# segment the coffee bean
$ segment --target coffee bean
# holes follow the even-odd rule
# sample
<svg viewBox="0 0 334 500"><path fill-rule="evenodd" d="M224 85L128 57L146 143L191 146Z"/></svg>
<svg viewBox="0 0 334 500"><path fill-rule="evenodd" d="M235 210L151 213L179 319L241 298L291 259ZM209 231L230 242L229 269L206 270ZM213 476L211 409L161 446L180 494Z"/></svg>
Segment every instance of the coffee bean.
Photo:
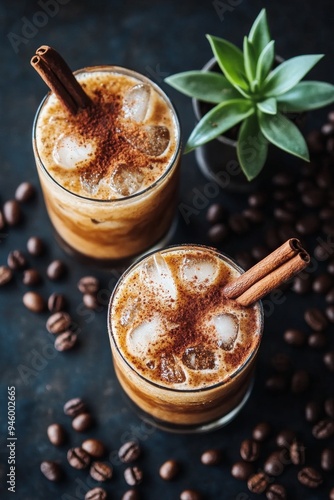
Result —
<svg viewBox="0 0 334 500"><path fill-rule="evenodd" d="M50 296L48 300L48 310L52 313L54 313L62 311L66 308L66 300L65 298L62 294L55 292L50 295Z"/></svg>
<svg viewBox="0 0 334 500"><path fill-rule="evenodd" d="M308 345L313 348L317 349L321 349L325 347L327 343L327 338L325 334L320 332L312 334L308 337Z"/></svg>
<svg viewBox="0 0 334 500"><path fill-rule="evenodd" d="M291 460L294 465L301 465L305 463L305 447L303 443L295 439L292 443L290 447L290 456Z"/></svg>
<svg viewBox="0 0 334 500"><path fill-rule="evenodd" d="M1 232L5 227L6 225L6 222L2 211L0 207L0 228Z"/></svg>
<svg viewBox="0 0 334 500"><path fill-rule="evenodd" d="M63 408L64 412L67 416L74 417L82 413L86 413L87 409L86 404L79 398L72 398L66 402Z"/></svg>
<svg viewBox="0 0 334 500"><path fill-rule="evenodd" d="M122 497L122 500L139 500L140 498L140 496L137 490L133 489L129 489L131 490L127 490Z"/></svg>
<svg viewBox="0 0 334 500"><path fill-rule="evenodd" d="M87 492L85 495L85 500L106 500L107 498L107 493L104 489L100 487L96 487L88 491Z"/></svg>
<svg viewBox="0 0 334 500"><path fill-rule="evenodd" d="M92 276L85 276L80 279L77 285L80 292L84 294L95 294L99 291L100 284L98 279Z"/></svg>
<svg viewBox="0 0 334 500"><path fill-rule="evenodd" d="M284 486L280 484L274 483L270 485L269 486L266 492L266 498L269 500L286 500L287 496L286 490Z"/></svg>
<svg viewBox="0 0 334 500"><path fill-rule="evenodd" d="M289 429L285 429L283 430L277 434L276 439L276 443L278 447L282 448L286 448L290 449L290 447L293 442L296 438L295 432Z"/></svg>
<svg viewBox="0 0 334 500"><path fill-rule="evenodd" d="M329 255L326 248L322 245L316 245L314 249L314 255L317 260L324 261L328 260L329 256Z"/></svg>
<svg viewBox="0 0 334 500"><path fill-rule="evenodd" d="M308 273L307 275L299 276L301 275L297 276L293 279L292 289L295 293L300 294L300 295L308 293L312 288L312 279L311 277Z"/></svg>
<svg viewBox="0 0 334 500"><path fill-rule="evenodd" d="M275 375L270 377L266 380L265 385L267 389L273 392L280 392L285 390L286 388L286 379L281 375Z"/></svg>
<svg viewBox="0 0 334 500"><path fill-rule="evenodd" d="M24 271L23 274L22 281L24 285L30 286L34 286L40 283L41 281L41 276L39 272L35 269L31 268Z"/></svg>
<svg viewBox="0 0 334 500"><path fill-rule="evenodd" d="M332 449L326 448L322 451L321 456L321 466L323 470L330 471L334 470L334 450Z"/></svg>
<svg viewBox="0 0 334 500"><path fill-rule="evenodd" d="M324 418L326 419L321 420L313 426L312 431L313 436L318 439L326 439L330 437L334 434L334 420L329 418Z"/></svg>
<svg viewBox="0 0 334 500"><path fill-rule="evenodd" d="M141 451L140 447L136 441L130 441L125 443L119 448L118 455L120 459L123 463L129 463L135 461L140 455Z"/></svg>
<svg viewBox="0 0 334 500"><path fill-rule="evenodd" d="M334 371L334 351L329 351L324 355L323 360L326 367L332 372Z"/></svg>
<svg viewBox="0 0 334 500"><path fill-rule="evenodd" d="M0 286L6 285L8 283L12 280L13 276L12 270L8 267L4 265L0 266Z"/></svg>
<svg viewBox="0 0 334 500"><path fill-rule="evenodd" d="M219 243L221 242L227 237L228 233L228 229L226 225L222 223L219 223L215 224L210 228L208 232L208 236L209 240L213 243Z"/></svg>
<svg viewBox="0 0 334 500"><path fill-rule="evenodd" d="M248 478L247 485L249 490L254 493L259 494L263 493L266 489L268 485L268 479L267 475L263 472L259 472L257 473L252 475Z"/></svg>
<svg viewBox="0 0 334 500"><path fill-rule="evenodd" d="M307 324L315 331L322 331L326 329L328 325L328 321L323 311L317 308L311 308L304 312L304 318Z"/></svg>
<svg viewBox="0 0 334 500"><path fill-rule="evenodd" d="M133 486L140 484L142 482L143 476L142 470L138 467L135 466L131 467L125 468L124 475L125 480L128 485Z"/></svg>
<svg viewBox="0 0 334 500"><path fill-rule="evenodd" d="M333 304L334 302L334 288L331 288L326 295L325 299L327 303Z"/></svg>
<svg viewBox="0 0 334 500"><path fill-rule="evenodd" d="M67 455L67 459L70 465L74 468L78 469L82 469L87 468L90 462L90 457L88 453L86 451L79 447L75 447L68 450Z"/></svg>
<svg viewBox="0 0 334 500"><path fill-rule="evenodd" d="M28 309L33 312L38 313L44 311L45 307L45 302L42 296L39 294L35 292L29 291L30 292L26 292L23 296L23 302L27 309Z"/></svg>
<svg viewBox="0 0 334 500"><path fill-rule="evenodd" d="M58 260L54 260L49 264L47 268L46 273L49 279L54 281L58 280L63 277L66 271L66 267L65 265L62 261Z"/></svg>
<svg viewBox="0 0 334 500"><path fill-rule="evenodd" d="M284 463L286 463L284 455L284 450L278 450L280 451L275 451L271 453L264 463L264 471L269 475L274 476L278 476L283 473L284 469Z"/></svg>
<svg viewBox="0 0 334 500"><path fill-rule="evenodd" d="M83 432L87 430L92 427L93 423L93 419L91 415L88 413L81 413L75 417L72 422L72 425L73 429L79 432Z"/></svg>
<svg viewBox="0 0 334 500"><path fill-rule="evenodd" d="M93 462L90 468L90 473L91 477L97 481L106 481L112 478L113 472L113 468L109 465L105 463L98 461L94 461L96 462Z"/></svg>
<svg viewBox="0 0 334 500"><path fill-rule="evenodd" d="M260 210L254 207L249 207L251 208L247 208L242 211L242 215L252 223L257 224L259 224L263 222L264 218L264 213Z"/></svg>
<svg viewBox="0 0 334 500"><path fill-rule="evenodd" d="M240 251L235 255L235 259L240 267L245 270L249 269L251 267L255 264L255 262L251 255L246 251Z"/></svg>
<svg viewBox="0 0 334 500"><path fill-rule="evenodd" d="M282 171L281 172L277 172L272 178L272 183L276 186L281 186L285 187L291 185L293 182L293 177L290 173Z"/></svg>
<svg viewBox="0 0 334 500"><path fill-rule="evenodd" d="M240 454L243 460L244 460L248 462L254 462L259 456L260 452L260 448L259 443L251 439L246 439L242 441L240 448Z"/></svg>
<svg viewBox="0 0 334 500"><path fill-rule="evenodd" d="M324 403L324 407L326 414L330 417L334 418L334 398L327 398Z"/></svg>
<svg viewBox="0 0 334 500"><path fill-rule="evenodd" d="M180 496L180 500L202 500L202 495L197 491L192 489L188 489L181 492Z"/></svg>
<svg viewBox="0 0 334 500"><path fill-rule="evenodd" d="M54 481L56 482L60 480L62 476L62 470L59 464L53 461L43 461L40 465L40 469L44 476L50 481Z"/></svg>
<svg viewBox="0 0 334 500"><path fill-rule="evenodd" d="M96 296L92 294L84 294L83 297L83 303L87 309L96 310L100 309L101 307Z"/></svg>
<svg viewBox="0 0 334 500"><path fill-rule="evenodd" d="M296 229L299 234L304 236L313 234L314 233L319 229L320 225L320 223L318 217L314 214L309 214L302 217L297 221L296 225Z"/></svg>
<svg viewBox="0 0 334 500"><path fill-rule="evenodd" d="M14 250L9 253L7 259L7 263L9 267L13 270L20 270L25 268L27 264L27 261L23 253L19 250Z"/></svg>
<svg viewBox="0 0 334 500"><path fill-rule="evenodd" d="M161 478L168 481L174 479L178 474L180 470L180 466L178 462L175 460L170 459L172 460L168 460L161 465L159 470L159 474Z"/></svg>
<svg viewBox="0 0 334 500"><path fill-rule="evenodd" d="M295 222L295 215L289 211L281 207L278 207L274 209L274 217L279 221L284 222L291 223Z"/></svg>
<svg viewBox="0 0 334 500"><path fill-rule="evenodd" d="M324 294L325 294L332 288L333 284L333 278L329 274L325 273L319 275L314 279L312 287L313 291L317 293Z"/></svg>
<svg viewBox="0 0 334 500"><path fill-rule="evenodd" d="M205 451L204 451L201 456L201 463L205 465L217 465L221 462L222 458L222 455L220 450L216 449L210 449Z"/></svg>
<svg viewBox="0 0 334 500"><path fill-rule="evenodd" d="M234 463L231 469L231 474L235 479L239 479L243 481L246 481L254 472L254 467L252 463L243 461L239 461L235 463Z"/></svg>
<svg viewBox="0 0 334 500"><path fill-rule="evenodd" d="M242 214L236 213L229 215L228 222L229 226L234 233L239 234L243 234L250 230L250 226L247 218L245 218Z"/></svg>
<svg viewBox="0 0 334 500"><path fill-rule="evenodd" d="M256 261L260 261L261 260L267 256L269 252L267 247L263 245L257 245L253 247L251 251L253 257Z"/></svg>
<svg viewBox="0 0 334 500"><path fill-rule="evenodd" d="M62 445L65 441L66 436L64 428L59 424L58 423L54 423L54 424L49 425L47 429L47 435L50 441L53 445L58 446Z"/></svg>
<svg viewBox="0 0 334 500"><path fill-rule="evenodd" d="M291 384L291 391L294 393L300 393L305 392L308 388L310 384L310 378L309 373L305 370L302 369L297 371L292 375Z"/></svg>
<svg viewBox="0 0 334 500"><path fill-rule="evenodd" d="M329 500L334 500L334 487L330 490L329 495Z"/></svg>
<svg viewBox="0 0 334 500"><path fill-rule="evenodd" d="M260 422L260 423L256 425L253 429L252 434L253 439L254 439L258 442L262 442L264 441L270 436L271 432L271 425L267 422Z"/></svg>
<svg viewBox="0 0 334 500"><path fill-rule="evenodd" d="M30 254L34 256L38 256L42 255L45 249L45 247L44 243L42 239L38 237L33 236L28 239L27 244L27 249Z"/></svg>
<svg viewBox="0 0 334 500"><path fill-rule="evenodd" d="M208 207L206 214L206 218L209 223L214 224L222 221L226 215L226 211L222 205L218 203L214 203Z"/></svg>
<svg viewBox="0 0 334 500"><path fill-rule="evenodd" d="M76 334L69 330L57 335L54 345L56 350L60 352L66 351L72 349L76 344L78 339Z"/></svg>
<svg viewBox="0 0 334 500"><path fill-rule="evenodd" d="M309 422L313 422L318 421L322 413L320 404L316 401L311 401L306 404L305 409L305 419Z"/></svg>
<svg viewBox="0 0 334 500"><path fill-rule="evenodd" d="M323 479L320 473L312 467L305 467L301 470L300 470L297 477L300 483L307 487L311 488L315 488L319 487L322 483Z"/></svg>
<svg viewBox="0 0 334 500"><path fill-rule="evenodd" d="M35 196L36 192L34 186L29 182L22 182L17 188L15 192L15 199L19 202L25 202L29 201Z"/></svg>
<svg viewBox="0 0 334 500"><path fill-rule="evenodd" d="M318 188L310 188L303 193L301 198L304 205L308 207L315 208L322 206L324 202L324 194L322 189Z"/></svg>
<svg viewBox="0 0 334 500"><path fill-rule="evenodd" d="M328 306L325 311L327 317L331 323L334 323L334 304L332 304Z"/></svg>
<svg viewBox="0 0 334 500"><path fill-rule="evenodd" d="M93 457L98 458L102 457L105 453L105 447L101 440L91 438L84 441L81 446L87 453Z"/></svg>
<svg viewBox="0 0 334 500"><path fill-rule="evenodd" d="M19 203L15 200L9 200L4 204L3 209L3 215L6 223L10 226L14 226L18 225L21 220L22 216L21 209Z"/></svg>
<svg viewBox="0 0 334 500"><path fill-rule="evenodd" d="M46 327L49 332L53 334L57 334L63 332L69 328L72 322L72 320L69 314L65 312L61 311L62 312L57 312L51 315L48 319L46 323Z"/></svg>
<svg viewBox="0 0 334 500"><path fill-rule="evenodd" d="M304 345L306 337L304 332L298 329L297 329L292 328L285 331L283 336L285 341L286 342L291 345L300 347L300 346Z"/></svg>
<svg viewBox="0 0 334 500"><path fill-rule="evenodd" d="M284 373L289 371L292 365L290 357L285 353L276 353L272 359L271 358L271 363L274 369L281 373Z"/></svg>
<svg viewBox="0 0 334 500"><path fill-rule="evenodd" d="M272 194L272 198L277 201L280 202L290 200L293 198L293 191L285 189L275 189Z"/></svg>
<svg viewBox="0 0 334 500"><path fill-rule="evenodd" d="M254 207L258 208L261 207L265 204L267 200L267 196L265 192L261 192L259 191L251 194L248 198L248 203L250 207Z"/></svg>

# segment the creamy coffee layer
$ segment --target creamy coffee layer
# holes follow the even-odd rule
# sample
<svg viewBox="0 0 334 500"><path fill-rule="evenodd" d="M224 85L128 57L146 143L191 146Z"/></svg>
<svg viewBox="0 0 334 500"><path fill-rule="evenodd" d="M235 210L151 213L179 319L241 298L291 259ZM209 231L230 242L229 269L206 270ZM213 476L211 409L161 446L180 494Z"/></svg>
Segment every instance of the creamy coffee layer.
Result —
<svg viewBox="0 0 334 500"><path fill-rule="evenodd" d="M75 116L70 115L61 105L56 96L52 94L48 97L39 115L36 128L36 141L38 153L45 168L58 183L71 192L88 198L106 200L117 199L139 193L156 182L166 171L178 147L177 128L172 110L152 85L120 72L119 71L86 71L77 75L78 80L94 103L91 108L82 110Z"/></svg>
<svg viewBox="0 0 334 500"><path fill-rule="evenodd" d="M228 299L222 295L222 289L225 284L239 275L238 271L213 250L203 249L199 247L188 247L184 249L174 249L163 251L147 258L134 267L122 280L113 298L111 312L111 331L119 351L123 357L133 369L148 380L161 386L183 390L206 388L230 379L257 348L260 340L261 316L258 305L245 308Z"/></svg>

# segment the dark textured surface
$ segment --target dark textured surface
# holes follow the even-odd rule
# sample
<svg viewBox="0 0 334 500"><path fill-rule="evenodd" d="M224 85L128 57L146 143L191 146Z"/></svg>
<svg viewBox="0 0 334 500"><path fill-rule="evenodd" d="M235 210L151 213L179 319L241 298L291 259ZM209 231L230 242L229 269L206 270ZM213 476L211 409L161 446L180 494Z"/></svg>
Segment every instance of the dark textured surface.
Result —
<svg viewBox="0 0 334 500"><path fill-rule="evenodd" d="M305 328L303 313L309 303L325 303L314 296L298 297L287 291L285 301L266 319L265 336L259 359L254 390L250 401L235 421L226 428L206 435L190 436L170 435L146 426L127 409L114 376L106 327L106 308L94 314L81 307L81 295L75 286L81 276L93 273L100 278L107 298L117 278L117 273L105 273L88 268L66 256L55 242L39 189L37 199L23 206L24 220L18 227L6 229L1 233L0 264L5 264L9 250L24 249L29 235L38 235L47 242L47 252L42 258L29 257L29 262L44 274L43 284L36 289L46 298L54 291L63 292L68 299L70 312L80 328L78 348L66 353L55 353L52 339L45 329L46 314L34 315L22 306L22 295L26 289L17 272L13 282L0 290L0 348L1 364L0 407L0 499L14 498L22 500L84 499L83 492L92 481L87 472L72 470L66 462L66 450L81 443L88 436L102 438L108 449L109 461L115 465L114 477L106 487L112 499L119 499L127 488L123 476L124 467L115 460L115 451L129 438L140 439L143 449L143 456L138 462L144 472L144 481L139 490L144 500L176 500L184 488L197 488L209 499L245 500L259 496L248 493L246 484L230 477L230 465L239 458L240 441L250 436L252 427L259 421L268 420L276 431L290 425L306 442L309 463L319 467L320 446L312 436L303 416L303 405L308 396L267 394L263 381L272 371L268 362L276 352L286 352L292 356L294 367L310 369L312 379L312 397L322 401L329 393L333 378L322 362L323 351L304 349L298 351L284 344L282 334L287 326ZM227 37L239 45L261 7L267 6L272 34L277 42L277 52L286 58L305 53L325 53L326 57L311 74L313 78L334 82L334 49L333 36L334 14L332 0L277 2L227 0L219 2L177 0L157 2L147 1L52 1L58 11L44 17L39 15L43 1L1 0L0 99L1 108L0 137L0 203L12 197L19 182L29 180L39 187L31 146L31 127L36 109L47 89L28 63L38 45L49 44L59 50L73 69L98 64L116 64L130 67L149 76L168 92L179 112L185 138L195 122L190 101L166 86L162 79L169 74L184 70L199 68L212 56L204 33ZM7 386L16 386L16 494L7 491L6 478L8 471L6 441ZM96 422L95 428L82 434L71 431L70 420L63 413L63 405L70 397L80 396L88 403ZM297 484L296 467L289 466L280 480L287 488L291 499L326 499L334 481L327 472L323 487L313 492ZM183 158L180 201L192 205L195 187L202 192L207 182L196 167L194 154ZM179 226L173 242L208 242L205 235L206 227L203 207L186 224L179 213ZM40 473L39 467L41 460L56 460L63 464L66 478L59 484L51 484ZM167 483L158 477L158 467L169 458L178 459L183 466L179 478ZM61 422L67 430L68 442L57 449L47 441L46 428L52 422ZM45 277L46 266L54 258L62 258L69 268L68 275L55 284ZM202 451L213 447L221 448L223 455L222 465L210 467L200 464ZM240 238L230 237L222 247L227 253L249 249L254 236ZM220 189L215 198L233 209L245 206L245 196L226 195ZM326 114L324 110L309 117L312 126L318 125ZM327 334L333 337L332 326Z"/></svg>

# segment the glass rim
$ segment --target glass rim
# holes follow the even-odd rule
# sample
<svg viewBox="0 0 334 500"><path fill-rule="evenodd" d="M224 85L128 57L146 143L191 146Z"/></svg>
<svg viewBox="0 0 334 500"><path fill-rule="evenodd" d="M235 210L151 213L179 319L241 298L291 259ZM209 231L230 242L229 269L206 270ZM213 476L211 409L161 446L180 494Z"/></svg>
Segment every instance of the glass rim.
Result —
<svg viewBox="0 0 334 500"><path fill-rule="evenodd" d="M61 184L50 174L40 156L37 145L36 134L38 120L44 106L49 98L54 93L50 90L43 98L38 107L33 121L32 134L32 141L35 158L37 164L45 175L61 190L77 199L92 203L109 203L113 204L118 203L124 203L128 201L144 195L162 183L172 170L177 163L181 150L182 145L181 134L181 127L179 117L176 109L167 95L158 85L149 78L142 74L134 70L125 67L114 65L98 65L81 68L73 72L74 75L80 74L86 72L92 73L98 71L104 72L119 73L125 75L132 76L141 82L147 83L152 86L159 95L163 98L165 102L171 110L176 131L176 145L174 153L170 159L166 168L160 177L156 181L140 191L130 195L119 198L111 199L93 198L75 193L66 188Z"/></svg>
<svg viewBox="0 0 334 500"><path fill-rule="evenodd" d="M205 245L194 243L185 243L181 244L175 244L165 247L160 250L154 250L142 256L128 267L122 274L118 280L109 299L107 323L109 337L121 358L131 370L144 381L157 388L177 393L190 393L203 392L223 386L228 382L232 380L250 363L257 353L260 345L264 327L264 312L261 300L256 302L259 313L259 324L258 333L259 339L256 346L242 364L229 376L224 380L205 387L194 389L180 389L163 385L149 379L137 371L129 362L122 353L116 341L112 330L111 319L112 302L119 288L126 277L131 273L134 268L142 263L146 259L156 253L163 253L189 247L201 250L206 250L217 255L230 265L241 274L245 272L232 258L216 248Z"/></svg>

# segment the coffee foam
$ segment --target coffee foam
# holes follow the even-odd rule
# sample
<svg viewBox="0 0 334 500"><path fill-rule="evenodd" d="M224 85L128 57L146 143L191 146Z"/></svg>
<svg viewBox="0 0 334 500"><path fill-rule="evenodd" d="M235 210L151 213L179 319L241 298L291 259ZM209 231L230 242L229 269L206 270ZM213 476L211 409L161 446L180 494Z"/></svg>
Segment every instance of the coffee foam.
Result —
<svg viewBox="0 0 334 500"><path fill-rule="evenodd" d="M246 360L259 343L260 317L258 305L246 309L223 296L221 290L227 282L239 275L238 271L220 258L212 250L194 249L171 250L158 253L146 259L134 268L122 281L114 296L111 312L111 330L118 348L129 364L140 374L147 379L160 385L181 390L187 390L209 387L228 379Z"/></svg>

